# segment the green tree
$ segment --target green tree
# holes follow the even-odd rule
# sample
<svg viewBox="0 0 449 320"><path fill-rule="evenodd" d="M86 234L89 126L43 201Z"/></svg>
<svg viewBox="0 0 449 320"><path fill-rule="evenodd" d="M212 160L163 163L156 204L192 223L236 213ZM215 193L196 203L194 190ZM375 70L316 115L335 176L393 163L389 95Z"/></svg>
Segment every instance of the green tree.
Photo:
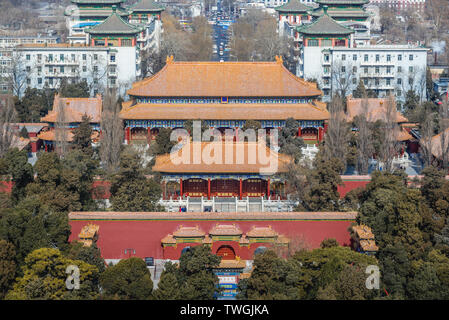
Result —
<svg viewBox="0 0 449 320"><path fill-rule="evenodd" d="M123 152L120 159L120 167L118 172L112 176L111 183L111 202L114 210L119 211L163 211L163 208L157 203L161 197L162 191L160 185L152 179L147 179L144 175L140 156L134 152Z"/></svg>
<svg viewBox="0 0 449 320"><path fill-rule="evenodd" d="M79 260L72 260L64 257L58 249L48 248L41 248L32 252L26 257L23 269L23 276L18 278L11 291L7 294L6 299L15 300L33 300L37 299L53 300L94 299L98 298L99 288L98 283L99 273L96 267ZM78 267L80 272L80 289L76 290L68 290L66 286L66 280L68 276L66 270L69 265L74 265Z"/></svg>
<svg viewBox="0 0 449 320"><path fill-rule="evenodd" d="M279 141L279 146L280 148L279 152L286 154L292 157L297 163L302 155L301 148L305 147L305 144L302 138L298 137L299 123L292 118L287 118L284 126L281 130L278 137Z"/></svg>
<svg viewBox="0 0 449 320"><path fill-rule="evenodd" d="M323 240L320 245L321 248L328 248L340 246L335 238L327 238Z"/></svg>
<svg viewBox="0 0 449 320"><path fill-rule="evenodd" d="M10 289L16 274L15 250L12 244L4 240L0 240L0 299L3 299L8 291Z"/></svg>
<svg viewBox="0 0 449 320"><path fill-rule="evenodd" d="M64 81L61 85L60 89L60 93L61 97L74 98L86 98L90 97L90 90L89 86L86 81L82 81L78 83L70 83L70 84L66 81Z"/></svg>
<svg viewBox="0 0 449 320"><path fill-rule="evenodd" d="M26 151L20 151L16 148L8 150L2 160L4 164L4 170L3 174L7 174L11 177L14 184L12 192L12 198L16 203L25 196L25 192L26 186L34 180L33 174L33 170L32 166L28 162L28 157Z"/></svg>
<svg viewBox="0 0 449 320"><path fill-rule="evenodd" d="M164 270L161 275L160 281L159 281L157 290L155 290L153 294L153 298L157 300L178 300L182 299L181 292L175 273Z"/></svg>
<svg viewBox="0 0 449 320"><path fill-rule="evenodd" d="M66 256L70 259L75 260L80 260L92 265L96 266L100 273L103 273L105 269L105 262L101 255L100 250L94 242L91 246L85 246L80 242L72 242L69 246Z"/></svg>
<svg viewBox="0 0 449 320"><path fill-rule="evenodd" d="M145 263L141 258L132 257L131 258L122 260L117 264L106 269L101 276L100 280L101 286L104 291L103 298L110 299L141 300L150 299L153 288L153 283L151 279L151 275Z"/></svg>
<svg viewBox="0 0 449 320"><path fill-rule="evenodd" d="M82 122L73 131L74 136L73 137L73 144L75 149L79 149L84 153L89 156L93 156L93 151L91 138L93 130L90 125L90 117L85 114L82 117Z"/></svg>
<svg viewBox="0 0 449 320"><path fill-rule="evenodd" d="M314 211L335 211L339 209L340 205L340 196L338 192L338 185L343 184L339 173L343 170L343 165L341 161L337 159L332 159L326 160L318 153L315 159L315 168L308 171L306 178L306 183L300 205L297 209L299 210Z"/></svg>

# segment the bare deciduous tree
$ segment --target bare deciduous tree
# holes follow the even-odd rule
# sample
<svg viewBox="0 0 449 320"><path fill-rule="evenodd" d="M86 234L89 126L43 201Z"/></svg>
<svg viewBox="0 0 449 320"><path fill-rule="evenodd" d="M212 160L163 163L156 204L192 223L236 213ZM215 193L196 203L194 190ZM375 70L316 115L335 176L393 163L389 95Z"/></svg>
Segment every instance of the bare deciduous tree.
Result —
<svg viewBox="0 0 449 320"><path fill-rule="evenodd" d="M441 151L441 165L443 169L447 169L449 160L449 134L446 132L449 127L449 116L448 103L446 99L443 99L443 103L440 105L439 112L439 128L440 136L439 141L440 145L439 147Z"/></svg>
<svg viewBox="0 0 449 320"><path fill-rule="evenodd" d="M110 89L105 92L103 99L103 106L100 126L101 128L100 157L103 165L109 172L113 171L118 167L120 152L123 140L123 123L119 116L120 109L120 104L117 98L116 89Z"/></svg>
<svg viewBox="0 0 449 320"><path fill-rule="evenodd" d="M386 171L393 171L393 166L392 166L394 157L396 156L399 150L400 143L398 141L399 131L399 127L396 122L397 112L395 100L394 96L391 93L387 98L385 102L385 112L384 131L383 138L380 142L381 147L380 148L379 160L383 163Z"/></svg>
<svg viewBox="0 0 449 320"><path fill-rule="evenodd" d="M14 136L11 131L11 124L15 121L16 117L16 113L14 105L13 97L6 97L4 105L0 105L0 159L6 153L11 146L13 142Z"/></svg>
<svg viewBox="0 0 449 320"><path fill-rule="evenodd" d="M69 134L67 126L68 124L66 111L66 107L62 98L59 101L57 113L57 118L55 123L54 134L55 151L59 154L60 157L64 157L68 150L68 144Z"/></svg>
<svg viewBox="0 0 449 320"><path fill-rule="evenodd" d="M345 118L344 107L344 102L342 97L336 95L329 104L329 108L330 116L328 127L326 134L325 141L324 154L327 159L336 158L342 161L343 164L346 164L346 159L348 151L349 146L350 134L350 128Z"/></svg>
<svg viewBox="0 0 449 320"><path fill-rule="evenodd" d="M421 151L426 166L432 165L433 161L433 156L432 152L434 147L432 138L434 134L435 130L435 114L432 110L426 109L425 112L425 118L422 122L420 126L420 130L421 136L420 143Z"/></svg>
<svg viewBox="0 0 449 320"><path fill-rule="evenodd" d="M357 169L360 174L368 174L369 161L372 156L374 152L372 133L370 123L368 120L368 99L366 95L362 98L361 105L361 113L354 118L354 123L357 129L357 137L356 141L357 145Z"/></svg>

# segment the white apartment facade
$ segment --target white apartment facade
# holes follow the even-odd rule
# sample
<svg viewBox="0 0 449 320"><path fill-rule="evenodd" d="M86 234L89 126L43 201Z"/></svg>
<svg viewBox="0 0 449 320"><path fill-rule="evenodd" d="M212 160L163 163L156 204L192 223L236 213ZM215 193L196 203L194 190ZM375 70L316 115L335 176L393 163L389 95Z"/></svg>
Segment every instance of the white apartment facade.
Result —
<svg viewBox="0 0 449 320"><path fill-rule="evenodd" d="M265 7L268 8L274 8L285 4L289 2L289 0L264 0ZM302 3L306 4L310 4L314 3L314 0L301 0Z"/></svg>
<svg viewBox="0 0 449 320"><path fill-rule="evenodd" d="M423 101L426 97L426 81L427 53L428 49L409 45L374 45L376 46L342 47L315 47L309 46L301 48L301 58L297 70L297 74L307 80L316 80L323 93L323 101L329 101L332 96L337 93L350 94L355 90L360 80L362 80L366 88L375 91L379 97L385 97L390 93L394 93L398 101L404 101L406 92L412 89Z"/></svg>
<svg viewBox="0 0 449 320"><path fill-rule="evenodd" d="M77 83L85 80L91 90L92 96L102 92L107 87L118 88L120 94L124 95L138 76L138 53L136 47L112 47L61 44L49 46L17 46L14 55L14 60L19 62L22 67L18 70L14 70L16 73L15 78L21 82L16 84L19 96L22 96L28 87L32 88L43 89L44 87L58 89L63 80L69 83Z"/></svg>

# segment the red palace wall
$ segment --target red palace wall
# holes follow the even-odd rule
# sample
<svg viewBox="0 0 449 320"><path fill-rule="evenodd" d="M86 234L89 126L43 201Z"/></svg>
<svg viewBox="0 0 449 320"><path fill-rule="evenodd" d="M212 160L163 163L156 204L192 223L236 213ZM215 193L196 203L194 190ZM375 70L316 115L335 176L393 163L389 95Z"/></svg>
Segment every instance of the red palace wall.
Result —
<svg viewBox="0 0 449 320"><path fill-rule="evenodd" d="M285 220L272 220L252 219L239 220L241 216L246 216L246 213L227 213L227 218L207 219L207 221L191 218L175 219L115 220L86 219L78 220L70 219L72 233L69 241L77 240L83 226L92 223L99 226L99 232L97 244L101 251L103 258L108 259L121 259L136 256L141 258L150 257L157 259L179 259L183 247L196 245L199 243L178 243L176 247L170 247L162 248L161 239L174 232L180 227L198 227L207 234L217 223L226 225L235 224L245 234L253 227L270 227L280 235L284 235L295 243L304 241L310 249L317 248L325 238L335 238L341 245L350 246L350 235L347 229L355 219L356 213L335 213L345 218L334 217L330 220L320 220L320 213L259 213L259 215L271 216L275 219L277 215L294 214L317 215L316 219L302 219L298 218ZM212 245L212 252L215 253L221 245L229 245L234 249L236 256L246 260L253 259L254 250L260 246L269 247L272 243L253 243L246 247L241 247L237 241L214 241ZM160 215L172 216L177 213L160 213ZM201 213L211 218L214 213L209 214ZM127 213L136 216L138 213ZM235 218L228 218L231 214ZM125 249L129 249L125 255ZM135 250L135 254L129 252Z"/></svg>

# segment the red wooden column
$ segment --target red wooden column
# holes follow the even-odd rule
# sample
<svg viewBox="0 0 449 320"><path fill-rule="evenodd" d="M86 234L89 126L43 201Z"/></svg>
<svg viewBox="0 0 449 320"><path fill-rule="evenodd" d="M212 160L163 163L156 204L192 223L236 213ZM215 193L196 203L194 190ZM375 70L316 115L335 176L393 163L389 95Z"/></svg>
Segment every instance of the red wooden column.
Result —
<svg viewBox="0 0 449 320"><path fill-rule="evenodd" d="M319 127L318 132L318 140L320 143L323 139L323 128L321 127Z"/></svg>
<svg viewBox="0 0 449 320"><path fill-rule="evenodd" d="M180 179L180 183L179 181L180 185L180 195L182 199L183 196L183 181L181 177Z"/></svg>
<svg viewBox="0 0 449 320"><path fill-rule="evenodd" d="M239 182L239 199L242 200L242 179L240 179Z"/></svg>
<svg viewBox="0 0 449 320"><path fill-rule="evenodd" d="M209 177L208 180L208 200L210 200L210 196L211 192L210 193L211 189L211 181Z"/></svg>
<svg viewBox="0 0 449 320"><path fill-rule="evenodd" d="M131 128L127 127L125 129L125 140L127 143L128 145L130 142L130 129Z"/></svg>
<svg viewBox="0 0 449 320"><path fill-rule="evenodd" d="M301 129L302 129L299 125L298 130L298 137L301 137L302 135Z"/></svg>
<svg viewBox="0 0 449 320"><path fill-rule="evenodd" d="M268 178L267 181L267 199L269 199L270 195L270 178Z"/></svg>
<svg viewBox="0 0 449 320"><path fill-rule="evenodd" d="M165 201L166 197L166 182L165 181L161 182L163 183L163 198Z"/></svg>

